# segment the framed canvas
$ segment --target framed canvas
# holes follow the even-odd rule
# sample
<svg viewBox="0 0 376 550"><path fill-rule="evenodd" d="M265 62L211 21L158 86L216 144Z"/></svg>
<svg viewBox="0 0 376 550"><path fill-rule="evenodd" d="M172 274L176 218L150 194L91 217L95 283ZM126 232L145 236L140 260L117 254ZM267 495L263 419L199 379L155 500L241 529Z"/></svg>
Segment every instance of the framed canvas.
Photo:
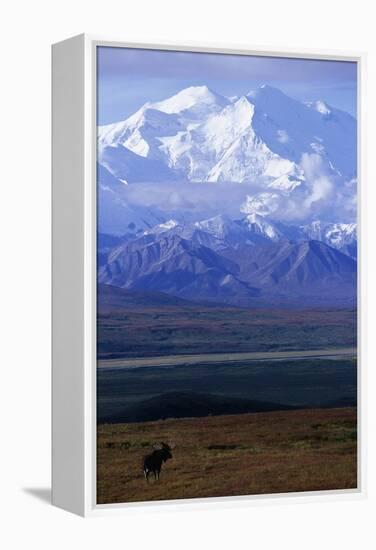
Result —
<svg viewBox="0 0 376 550"><path fill-rule="evenodd" d="M266 498L280 499L357 498L365 492L363 423L365 411L362 321L364 314L362 255L363 214L362 107L364 56L327 52L268 51L264 49L201 45L157 45L116 42L81 35L53 45L53 388L53 504L81 515L108 513L116 508L152 505L218 506L222 503L253 503Z"/></svg>

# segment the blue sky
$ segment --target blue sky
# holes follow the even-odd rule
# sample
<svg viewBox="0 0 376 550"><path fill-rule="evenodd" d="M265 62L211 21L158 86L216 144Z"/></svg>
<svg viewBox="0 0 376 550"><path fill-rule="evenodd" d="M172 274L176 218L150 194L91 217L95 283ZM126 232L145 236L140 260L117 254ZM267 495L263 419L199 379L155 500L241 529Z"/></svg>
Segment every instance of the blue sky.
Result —
<svg viewBox="0 0 376 550"><path fill-rule="evenodd" d="M248 56L183 52L107 47L98 47L98 124L105 124L123 120L133 113L147 101L157 101L168 97L189 86L204 85L225 96L242 95L264 83L277 87L295 99L306 101L322 99L331 105L344 110L355 116L356 112L356 63L337 61L311 60L257 56Z"/></svg>

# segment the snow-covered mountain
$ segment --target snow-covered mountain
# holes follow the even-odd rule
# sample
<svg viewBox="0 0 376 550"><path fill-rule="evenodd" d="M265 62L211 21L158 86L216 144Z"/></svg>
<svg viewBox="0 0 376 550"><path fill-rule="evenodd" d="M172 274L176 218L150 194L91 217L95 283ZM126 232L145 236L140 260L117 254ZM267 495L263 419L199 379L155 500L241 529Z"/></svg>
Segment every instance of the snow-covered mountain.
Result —
<svg viewBox="0 0 376 550"><path fill-rule="evenodd" d="M163 101L146 104L126 120L100 127L98 131L98 160L116 177L126 176L125 181L145 181L163 177L196 181L260 182L269 187L290 191L304 181L305 175L301 160L303 154L319 154L329 171L342 177L351 178L356 175L356 120L348 114L320 102L308 105L290 98L277 89L265 85L246 95L232 101L210 90L206 86L190 87ZM139 171L136 157L131 156L128 151L146 160ZM125 148L126 154L111 152L108 148ZM124 174L124 162L128 167Z"/></svg>
<svg viewBox="0 0 376 550"><path fill-rule="evenodd" d="M203 86L189 87L162 101L147 103L125 120L98 128L98 187L101 201L99 222L101 231L120 235L127 232L130 223L137 233L171 219L198 221L212 217L219 212L234 219L244 216L258 216L258 223L251 222L254 232L258 231L257 227L270 223L270 219L281 221L300 219L300 225L306 225L310 220L336 212L335 222L352 222L356 214L356 120L348 114L332 107L321 101L306 103L294 100L275 88L264 85L244 96L228 99ZM215 182L218 188L229 188L222 205L215 205L208 191ZM321 240L340 249L334 234ZM198 182L202 190L202 196L195 190L194 198L189 197ZM158 194L147 189L154 185L158 186ZM235 193L231 184L245 189ZM339 226L334 231L344 232ZM137 187L138 194L130 190ZM302 230L303 234L311 230Z"/></svg>
<svg viewBox="0 0 376 550"><path fill-rule="evenodd" d="M98 281L133 291L158 292L181 298L226 303L234 305L307 304L354 305L356 297L356 259L357 253L356 204L356 121L349 115L323 102L302 103L269 86L262 86L245 96L226 98L202 85L185 89L163 101L147 103L126 120L98 128Z"/></svg>
<svg viewBox="0 0 376 550"><path fill-rule="evenodd" d="M353 223L346 224L344 223L330 223L317 220L306 225L300 226L299 229L303 234L303 238L310 240L314 239L325 243L338 250L340 250L351 257L356 258L357 254L357 224Z"/></svg>
<svg viewBox="0 0 376 550"><path fill-rule="evenodd" d="M356 214L356 122L353 117L321 101L302 103L269 86L262 86L245 96L226 98L203 86L189 87L162 101L147 103L126 120L98 128L98 224L101 235L98 246L98 282L134 290L162 292L185 299L208 300L238 305L296 304L354 304L356 289L357 230L354 222Z"/></svg>
<svg viewBox="0 0 376 550"><path fill-rule="evenodd" d="M274 221L267 216L263 216L252 213L248 215L239 222L250 231L274 242L279 242L285 240L296 242L308 241L315 240L326 244L356 259L357 241L357 224L353 223L334 223L324 222L317 220L305 225L297 226L293 225L289 225Z"/></svg>
<svg viewBox="0 0 376 550"><path fill-rule="evenodd" d="M180 235L182 238L199 241L203 244L207 244L214 249L222 249L228 246L237 247L242 244L253 244L288 241L295 243L314 240L324 243L354 258L357 256L352 251L357 249L357 224L343 224L323 222L317 220L306 225L299 226L283 224L264 216L258 215L253 213L237 220L233 220L226 216L221 214L209 219L188 223L180 222L174 219L169 220L144 231L143 235L154 237L161 234Z"/></svg>
<svg viewBox="0 0 376 550"><path fill-rule="evenodd" d="M329 223L318 220L306 225L300 226L300 228L304 234L308 239L313 239L325 242L331 246L336 248L340 248L353 242L357 237L357 225L354 223L349 224L339 223Z"/></svg>

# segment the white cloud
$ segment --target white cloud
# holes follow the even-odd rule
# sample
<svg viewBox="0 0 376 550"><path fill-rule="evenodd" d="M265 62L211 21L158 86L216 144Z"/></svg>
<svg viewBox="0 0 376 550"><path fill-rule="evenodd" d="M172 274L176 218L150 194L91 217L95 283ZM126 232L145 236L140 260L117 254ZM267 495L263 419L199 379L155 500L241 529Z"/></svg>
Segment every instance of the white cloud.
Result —
<svg viewBox="0 0 376 550"><path fill-rule="evenodd" d="M239 219L247 213L253 212L289 223L307 223L315 219L334 222L352 222L356 220L356 193L357 183L356 179L345 181L334 173L319 154L303 154L300 164L305 179L290 192L275 189L266 191L264 180L257 183L234 183L226 182L194 183L190 182L180 183L146 183L124 186L121 199L128 203L157 210L169 217L197 220L223 213L235 219Z"/></svg>
<svg viewBox="0 0 376 550"><path fill-rule="evenodd" d="M330 169L321 155L315 153L311 154L304 154L301 159L300 165L304 173L304 181L289 193L277 191L272 193L258 192L254 194L248 194L246 200L242 205L240 211L248 213L252 211L261 215L269 215L274 219L290 223L303 223L318 219L329 221L352 222L356 220L356 180L345 182Z"/></svg>
<svg viewBox="0 0 376 550"><path fill-rule="evenodd" d="M288 133L284 130L278 130L277 133L277 140L281 143L283 144L288 142L290 138L289 137Z"/></svg>

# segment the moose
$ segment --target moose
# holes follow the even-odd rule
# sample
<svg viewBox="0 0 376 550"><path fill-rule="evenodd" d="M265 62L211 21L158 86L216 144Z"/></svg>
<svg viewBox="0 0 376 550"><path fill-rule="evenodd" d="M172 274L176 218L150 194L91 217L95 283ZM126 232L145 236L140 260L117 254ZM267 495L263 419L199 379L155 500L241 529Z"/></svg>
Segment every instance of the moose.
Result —
<svg viewBox="0 0 376 550"><path fill-rule="evenodd" d="M172 448L167 444L163 442L154 446L154 451L144 457L143 462L143 469L145 480L149 483L149 477L150 473L153 473L155 481L159 480L162 464L162 463L167 461L168 459L172 459Z"/></svg>

